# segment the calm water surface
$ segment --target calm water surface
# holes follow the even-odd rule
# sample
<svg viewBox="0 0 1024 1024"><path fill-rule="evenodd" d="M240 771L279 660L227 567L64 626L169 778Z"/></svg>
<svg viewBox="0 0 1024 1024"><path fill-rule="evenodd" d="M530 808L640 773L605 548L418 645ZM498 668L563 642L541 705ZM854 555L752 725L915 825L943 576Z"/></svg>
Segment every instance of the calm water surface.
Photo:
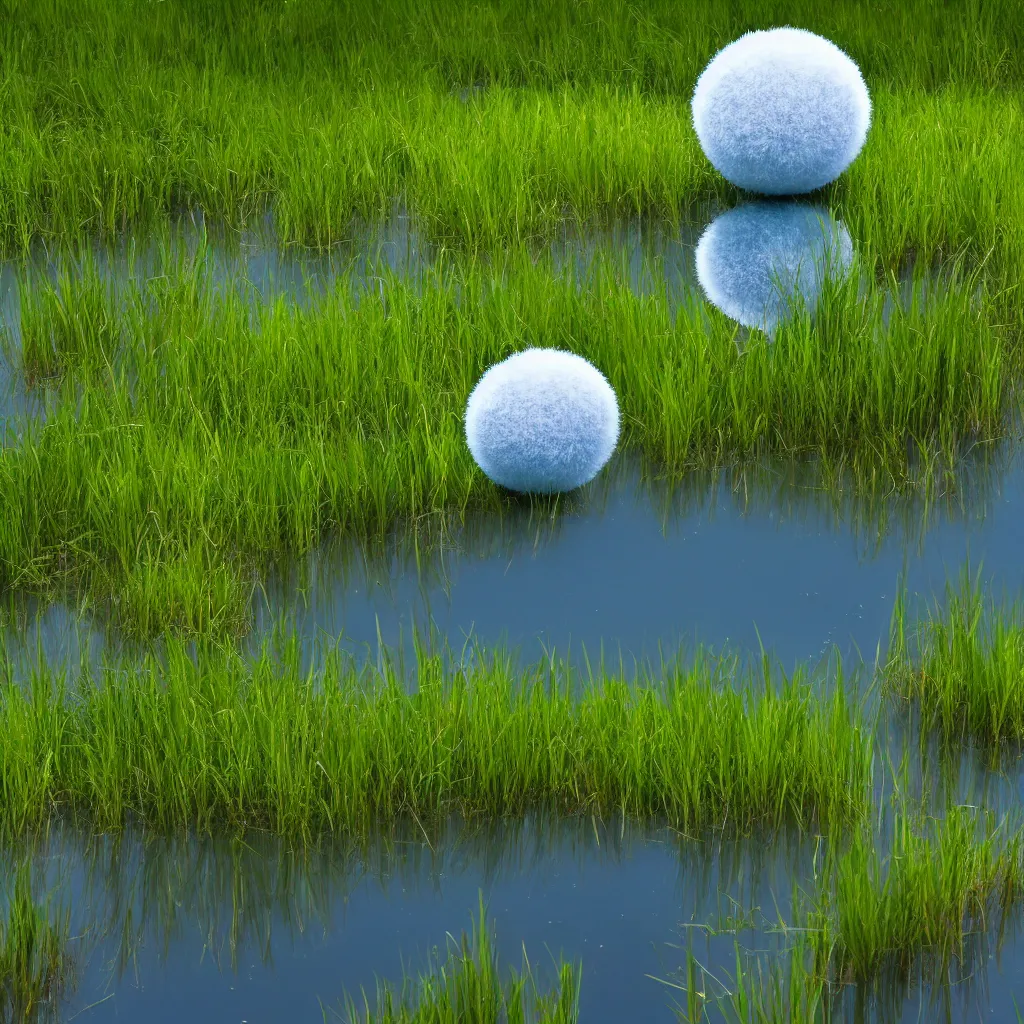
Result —
<svg viewBox="0 0 1024 1024"><path fill-rule="evenodd" d="M433 629L458 648L470 637L487 644L506 642L531 658L553 649L631 661L697 641L756 653L762 644L787 663L824 656L833 647L871 660L887 639L894 602L901 586L922 600L941 595L946 582L970 566L996 587L1016 594L1024 581L1024 471L1016 459L997 458L966 471L958 493L932 502L915 495L866 503L822 489L813 472L796 467L727 471L668 490L644 483L635 468L623 465L567 510L519 508L502 523L490 518L455 532L439 550L416 553L407 537L380 555L330 543L287 571L272 573L256 601L257 636L283 617L296 626L312 649L339 640L374 648L379 634L390 645L415 631Z"/></svg>
<svg viewBox="0 0 1024 1024"><path fill-rule="evenodd" d="M278 1022L322 1019L322 1006L339 1010L341 995L424 970L450 939L468 929L483 897L503 964L520 966L523 944L540 981L551 981L554 957L582 963L581 1021L605 1022L628 1020L671 1021L688 946L712 975L727 984L738 942L743 950L780 955L788 944L776 925L788 919L793 882L811 886L816 838L784 836L772 843L684 840L668 832L622 833L587 822L527 824L469 836L455 829L431 847L413 837L361 855L338 847L298 854L263 836L242 843L219 840L140 841L134 838L56 841L50 855L61 859L60 875L82 920L81 971L66 1013L87 1020ZM1024 980L1011 941L1007 949L981 940L960 973L972 976L940 994L910 985L881 990L857 1013L857 992L851 988L845 1019L934 1020L943 1004L953 1020L1012 1019L1012 993ZM87 928L105 933L93 940Z"/></svg>
<svg viewBox="0 0 1024 1024"><path fill-rule="evenodd" d="M253 593L251 631L242 646L254 652L280 623L300 636L310 665L335 646L373 657L380 643L410 649L416 631L461 650L468 643L510 646L529 661L553 650L632 666L636 659L656 659L702 643L756 655L764 647L789 667L799 661L815 661L834 651L871 662L886 647L896 594L905 586L911 608L921 611L964 573L978 574L996 594L1019 595L1024 584L1024 469L1018 456L996 451L965 465L953 493L932 500L919 493L868 501L824 488L812 469L792 465L729 470L669 488L645 481L638 468L622 458L602 479L567 502L512 505L502 517L488 516L413 534L401 531L372 551L347 540L328 541L301 560L270 568ZM6 647L14 657L34 658L38 647L72 667L120 647L116 638L74 606L22 599L6 611Z"/></svg>

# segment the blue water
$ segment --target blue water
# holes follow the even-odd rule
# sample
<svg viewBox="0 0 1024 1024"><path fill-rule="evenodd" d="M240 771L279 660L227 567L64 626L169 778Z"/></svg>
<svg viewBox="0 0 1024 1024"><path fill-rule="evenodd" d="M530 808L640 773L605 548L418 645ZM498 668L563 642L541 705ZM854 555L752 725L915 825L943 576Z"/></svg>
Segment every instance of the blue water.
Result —
<svg viewBox="0 0 1024 1024"><path fill-rule="evenodd" d="M665 944L679 940L678 922L692 917L693 888L681 874L679 859L665 840L634 843L616 856L593 846L578 852L553 844L536 862L516 863L514 848L509 863L496 870L487 868L486 856L501 856L498 849L460 855L457 847L432 868L426 847L420 850L427 863L402 869L396 877L341 879L320 875L313 884L327 892L317 914L304 921L302 932L280 907L267 914L264 935L270 934L273 964L266 964L259 939L245 942L237 949L237 971L219 969L214 957L203 949L206 936L186 891L180 915L185 920L164 958L157 942L143 946L129 977L116 986L114 998L82 1016L89 1020L177 1021L200 1012L205 1021L247 1021L320 1020L320 1002L336 1006L345 989L356 995L361 985L372 991L378 976L401 980L404 964L414 973L428 966L431 948L445 948L446 937L469 929L482 892L498 937L498 951L504 963L520 967L523 942L542 979L549 974L552 954L584 960L582 1019L623 1020L645 1007L651 1020L672 1020L665 1010L665 989L644 975L666 976L679 964L679 955ZM74 999L77 1007L102 997L106 978L101 958L96 958ZM716 879L713 866L706 881Z"/></svg>
<svg viewBox="0 0 1024 1024"><path fill-rule="evenodd" d="M241 846L222 841L102 841L98 855L80 844L75 857L59 844L78 911L104 923L110 935L96 944L80 939L83 967L65 1012L85 1020L261 1022L321 1020L321 1005L340 1009L341 996L425 970L472 922L482 896L503 965L521 967L523 945L541 985L551 981L555 957L582 963L581 1021L673 1021L688 947L721 985L729 985L736 945L780 957L790 942L777 926L790 919L792 884L810 885L815 854L815 838L782 837L769 846L721 840L695 843L664 832L618 834L585 821L537 828L531 824L475 839L455 831L432 848L409 836L386 855L377 850L362 860L345 850L326 848L301 858L264 836ZM959 973L972 976L940 995L951 1003L951 1020L1012 1019L1012 994L1024 981L1017 956L997 958L998 946L981 941ZM889 1008L858 1016L856 990L850 989L843 1019L934 1020L933 991L891 985L882 991ZM709 979L708 992L723 990Z"/></svg>
<svg viewBox="0 0 1024 1024"><path fill-rule="evenodd" d="M963 470L957 493L929 502L920 493L859 503L851 496L827 492L811 471L793 467L727 471L673 488L645 484L639 469L623 463L564 512L522 510L502 523L491 518L456 529L441 548L415 557L406 538L396 537L390 551L373 555L344 544L328 544L288 571L272 574L257 600L257 636L282 616L305 637L310 650L340 641L354 648L375 649L378 635L389 645L431 628L458 649L470 638L487 645L505 643L531 659L553 649L629 663L700 642L755 653L764 645L786 664L822 658L833 649L872 661L881 643L884 651L896 595L905 586L913 607L943 594L946 582L970 568L998 592L1018 593L1024 580L1024 472L1018 459L996 452Z"/></svg>
<svg viewBox="0 0 1024 1024"><path fill-rule="evenodd" d="M58 849L82 921L106 919L111 934L90 951L66 1013L88 1021L318 1021L343 995L426 968L431 950L469 927L481 892L494 922L502 962L519 965L523 943L543 980L555 954L582 961L581 1021L674 1021L672 983L679 984L687 942L715 976L729 983L734 944L778 954L782 940L770 926L788 915L793 882L810 883L815 837L771 843L696 843L662 832L624 834L585 821L537 828L527 824L477 839L456 832L430 846L415 833L400 840L389 857L327 849L281 872L287 848L268 837L251 837L249 854L225 841L124 841L121 858L86 857L81 836ZM923 598L937 594L968 560L995 589L1019 594L1024 573L1024 474L1017 458L995 452L964 465L958 494L928 505L919 494L870 503L815 489L812 469L730 471L680 490L644 481L638 467L620 463L606 480L553 517L548 506L469 523L418 564L401 535L381 558L336 544L268 582L254 637L280 612L306 637L312 658L318 640L372 646L428 621L454 644L464 635L521 645L526 656L547 646L639 656L677 645L681 636L756 652L761 641L786 662L819 657L831 645L870 657L885 640L898 585ZM1012 937L1001 957L986 947L966 971L974 978L938 995L929 986L891 995L886 1007L860 1011L852 991L842 1019L867 1020L1013 1020L1013 995L1024 990L1024 962ZM990 776L975 762L964 773L963 801L1020 811L1022 776ZM752 914L758 929L711 938L689 925L714 924L721 913ZM136 932L125 969L115 969L126 907ZM76 617L48 606L52 629L72 630ZM229 925L234 912L246 922L232 950Z"/></svg>
<svg viewBox="0 0 1024 1024"><path fill-rule="evenodd" d="M824 489L812 470L793 466L727 471L670 488L644 480L638 467L622 459L599 481L557 509L543 504L453 525L428 537L399 530L382 546L371 551L350 540L327 541L303 559L269 570L254 593L252 627L242 646L254 652L277 623L300 635L310 665L335 646L372 658L381 644L409 651L417 631L460 651L468 644L505 645L529 662L553 651L626 666L690 650L697 643L750 655L771 651L787 668L838 652L848 659L872 661L887 645L894 602L903 587L912 611L921 612L968 571L995 594L1014 598L1024 589L1024 470L1018 457L996 449L963 468L954 493L928 501L920 492L865 501ZM120 649L116 634L74 606L23 598L5 610L5 644L11 656L33 659L38 648L75 669L84 656L95 665L106 651Z"/></svg>

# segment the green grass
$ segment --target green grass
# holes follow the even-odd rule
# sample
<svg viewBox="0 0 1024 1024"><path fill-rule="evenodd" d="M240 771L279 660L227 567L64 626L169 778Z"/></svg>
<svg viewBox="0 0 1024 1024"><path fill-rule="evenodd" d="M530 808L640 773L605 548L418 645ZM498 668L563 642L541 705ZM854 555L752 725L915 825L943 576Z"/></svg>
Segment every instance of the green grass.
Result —
<svg viewBox="0 0 1024 1024"><path fill-rule="evenodd" d="M978 582L964 576L959 583L947 586L945 603L938 603L913 626L908 625L904 601L895 610L887 676L888 687L895 698L909 703L919 713L923 729L936 731L948 745L959 747L969 741L989 750L1008 747L1024 739L1024 617L1020 605L987 598Z"/></svg>
<svg viewBox="0 0 1024 1024"><path fill-rule="evenodd" d="M352 996L345 997L343 1013L324 1013L324 1020L344 1019L349 1024L462 1024L574 1024L578 1020L579 966L563 962L558 965L558 979L553 991L545 994L539 990L524 948L522 971L501 971L491 935L491 928L481 902L479 918L474 921L471 937L463 933L457 943L450 935L446 959L421 975L417 985L406 980L400 991L385 984L378 984L375 1005L371 1007L369 998L364 992L361 1006Z"/></svg>
<svg viewBox="0 0 1024 1024"><path fill-rule="evenodd" d="M1019 908L1024 889L1024 832L968 807L951 807L941 819L925 819L898 810L889 829L858 829L849 843L836 842L826 855L813 890L797 898L792 924L780 926L783 950L771 957L747 951L738 942L731 977L707 972L688 948L683 973L681 1019L689 1024L711 1019L748 1024L799 1024L848 1019L854 1005L888 1007L879 1019L895 1019L916 983L939 989L949 980L954 962L961 978L982 970L987 939L1002 932L1009 916Z"/></svg>
<svg viewBox="0 0 1024 1024"><path fill-rule="evenodd" d="M858 833L849 849L839 855L833 879L835 908L833 968L839 978L863 980L878 976L883 970L895 970L905 975L924 954L941 966L964 957L968 937L996 925L1024 894L1024 833L967 808L952 808L943 819L918 825L905 815L897 815L888 854L880 852L876 835Z"/></svg>
<svg viewBox="0 0 1024 1024"><path fill-rule="evenodd" d="M26 861L5 880L7 885L4 913L0 918L0 1021L15 1023L56 1019L61 995L72 980L72 966L69 950L69 913L66 907L53 908L49 900L39 903L33 895L29 866Z"/></svg>
<svg viewBox="0 0 1024 1024"><path fill-rule="evenodd" d="M800 24L833 38L862 65L877 108L868 148L849 174L829 190L857 237L888 261L965 246L1020 262L1024 190L1015 171L1024 40L1013 0L964 0L955 11L924 1L822 6L807 0L754 4L657 0L645 5L540 0L517 6L456 0L381 5L304 0L287 4L167 0L162 4L5 0L1 47L0 241L20 251L34 238L74 239L84 230L112 235L189 205L235 221L272 204L285 238L324 243L345 236L353 214L378 216L401 194L437 236L485 246L546 231L567 212L584 216L614 209L677 213L701 197L736 198L699 152L687 106L697 76L715 51L745 30L776 24Z"/></svg>
<svg viewBox="0 0 1024 1024"><path fill-rule="evenodd" d="M42 234L56 242L78 238L83 225L111 238L133 226L157 223L182 205L237 219L254 216L272 194L276 224L283 240L323 246L350 236L353 217L383 218L398 195L422 221L430 238L478 250L549 235L563 219L642 211L675 219L704 199L732 205L740 197L704 160L689 122L688 97L656 98L632 89L528 93L496 87L470 104L422 85L333 98L318 81L297 111L292 89L282 101L237 87L209 126L159 144L147 144L142 131L121 142L79 137L46 157L53 169L19 169L18 184L69 167L52 201L11 189L10 249L15 239ZM1020 223L1024 192L1014 172L1015 153L1006 141L1024 122L1019 98L956 89L938 94L877 94L875 124L863 157L825 195L858 242L892 268L914 255L927 260L965 248L977 257L989 255L1005 274L1019 269L1024 251ZM187 175L198 178L186 186L153 182L153 177ZM185 193L173 202L153 198L162 194ZM208 131L222 139L211 152ZM122 122L110 128L115 137L126 132Z"/></svg>
<svg viewBox="0 0 1024 1024"><path fill-rule="evenodd" d="M820 935L801 932L796 936L793 946L778 957L753 956L738 943L735 947L735 960L729 976L723 979L700 963L691 948L687 950L683 982L679 987L684 990L683 1005L677 1006L676 1011L681 1024L699 1024L711 1020L720 1020L728 1024L821 1024L832 1019L833 994L818 965Z"/></svg>
<svg viewBox="0 0 1024 1024"><path fill-rule="evenodd" d="M178 0L155 9L135 1L112 8L96 0L75 8L84 15L81 30L72 34L61 20L68 0L6 0L9 38L22 40L18 70L27 75L39 70L45 57L87 71L91 58L105 72L143 65L167 78L197 66L244 78L314 78L327 69L332 82L360 86L425 77L453 87L480 81L539 86L637 83L653 93L686 91L720 41L747 30L786 20L832 35L862 63L866 73L896 87L938 88L948 84L977 84L985 88L1009 87L1024 80L1019 44L1024 30L1009 14L1016 10L1005 2L959 4L954 20L944 8L920 2L879 2L867 16L859 3L822 8L809 0L771 0L758 6L697 0L684 12L667 0L652 0L642 11L616 0L607 4L530 0L514 9L498 4L450 0L422 4L397 0L385 8L355 1L342 12L328 0L306 0L284 8L276 4L222 0L214 5ZM88 92L57 97L96 113Z"/></svg>
<svg viewBox="0 0 1024 1024"><path fill-rule="evenodd" d="M844 691L841 673L827 695L805 675L761 680L699 653L692 667L645 674L635 686L599 671L592 677L554 660L520 671L507 658L482 652L471 670L445 669L443 657L419 653L414 694L406 691L400 667L390 663L357 671L336 657L320 675L302 673L297 642L250 665L239 655L206 647L195 662L183 645L169 645L165 658L78 679L72 688L41 664L29 684L8 683L0 695L0 793L0 829L17 835L57 814L104 829L136 821L155 831L265 828L296 839L330 831L367 835L405 820L422 828L453 813L471 819L518 816L535 809L564 814L614 814L669 823L689 833L718 826L742 831L794 822L837 824L859 819L869 804L873 753L868 725Z"/></svg>
<svg viewBox="0 0 1024 1024"><path fill-rule="evenodd" d="M252 592L272 561L287 562L330 534L381 546L395 529L439 535L468 513L514 515L524 511L475 470L461 435L468 391L490 363L531 344L568 347L599 365L621 397L624 457L667 479L781 458L814 464L840 495L933 491L958 473L957 457L1011 434L1019 395L1024 294L1024 193L1018 148L1024 124L1024 25L1014 0L839 2L561 2L254 0L0 0L0 255L58 252L50 285L27 270L6 353L26 385L48 396L46 417L0 453L0 587L74 598L132 639L181 634L137 663L86 673L73 684L40 661L28 682L0 686L0 834L23 837L45 822L172 833L266 830L305 841L329 832L365 839L382 828L414 828L427 838L452 814L480 822L532 814L615 816L668 823L689 836L711 828L760 833L791 822L833 835L803 935L777 970L737 958L734 985L714 1008L691 986L691 1020L721 1009L731 1021L827 1020L839 987L968 956L970 938L1020 899L1021 836L955 809L937 824L897 817L891 835L865 829L876 775L873 725L835 677L760 678L700 652L691 668L648 670L638 685L554 662L521 669L490 654L465 672L420 651L412 694L398 665L360 671L336 658L318 675L301 672L296 642L247 662L216 644L247 632ZM831 206L855 239L859 280L828 288L813 322L799 317L774 342L737 345L736 327L713 310L632 294L615 255L600 251L585 283L556 275L545 249L566 221L599 224L616 215L684 219L743 199L703 159L689 120L689 95L710 55L745 30L788 22L831 37L862 65L875 111L867 148L844 176L814 199ZM116 288L89 256L72 265L72 247L164 228L185 209L238 226L269 213L276 241L327 247L402 202L439 255L422 285L391 279L381 295L355 302L346 279L303 309L283 300L256 304L237 282L212 282L205 246ZM911 638L900 604L885 680L919 712L924 734L998 747L1024 738L1024 627L1019 609L986 608L977 589L952 594ZM420 986L344 1004L353 1021L574 1020L578 975L564 967L555 996L538 996L529 971L501 978L482 918ZM18 1020L51 1005L66 982L67 917L38 906L18 874L0 932L0 991ZM943 284L931 299L886 313L886 291L910 264L920 280L941 263Z"/></svg>
<svg viewBox="0 0 1024 1024"><path fill-rule="evenodd" d="M380 539L397 525L507 506L506 497L475 468L463 438L462 419L467 395L488 365L527 345L559 346L579 352L606 373L621 399L624 450L640 454L655 471L675 478L697 467L775 456L810 456L845 467L869 489L887 480L904 489L915 474L907 444L946 466L968 445L1002 435L1018 359L1009 330L993 325L999 303L973 269L950 270L949 285L925 302L915 299L886 314L884 288L837 285L823 298L814 327L805 317L782 330L773 345L756 339L740 351L730 321L687 304L673 319L667 294L634 295L614 254L599 252L585 286L521 247L488 264L445 256L423 287L393 280L385 298L353 299L344 282L306 308L280 300L255 306L239 281L214 281L201 244L195 256L166 253L150 277L113 288L91 258L52 282L36 281L21 307L20 346L10 333L7 347L29 380L49 379L53 398L46 422L0 453L0 582L13 586L55 587L81 583L127 632L156 633L166 628L225 633L244 631L252 581L269 558L309 550L326 531Z"/></svg>

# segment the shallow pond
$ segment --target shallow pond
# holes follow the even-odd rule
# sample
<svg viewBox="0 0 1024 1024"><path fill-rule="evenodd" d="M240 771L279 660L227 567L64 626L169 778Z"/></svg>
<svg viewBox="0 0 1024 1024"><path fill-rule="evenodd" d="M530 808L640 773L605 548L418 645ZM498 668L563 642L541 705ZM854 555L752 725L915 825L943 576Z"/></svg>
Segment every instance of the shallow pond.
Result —
<svg viewBox="0 0 1024 1024"><path fill-rule="evenodd" d="M690 841L660 830L644 833L586 822L510 824L483 834L457 829L428 843L414 833L368 852L326 847L300 855L264 836L232 841L56 836L41 857L71 897L82 953L79 982L65 1013L83 1020L317 1021L344 993L424 969L428 951L470 927L481 892L494 922L502 961L518 966L523 944L542 976L553 954L583 960L581 1021L671 1021L687 942L719 977L729 972L736 938L762 950L779 948L771 924L786 916L793 885L811 878L816 838L782 837L770 844ZM551 649L627 663L698 642L755 654L764 646L788 666L839 652L871 661L886 644L894 602L902 586L917 604L935 597L969 565L993 588L1017 595L1024 580L1024 463L1011 447L977 448L940 487L866 497L848 483L825 484L809 462L735 467L670 484L650 478L634 460L621 456L593 485L561 502L513 503L502 516L400 530L375 551L330 538L303 560L271 568L254 593L252 631L242 642L254 650L278 622L299 631L310 664L335 643L372 654L380 641L402 648L417 631L432 633L458 650L468 641L509 644L530 660ZM194 253L203 244L218 274L243 274L258 301L281 296L299 302L343 278L360 290L384 288L379 268L413 278L429 269L434 253L400 209L392 220L322 258L279 251L256 232L227 247L188 225L175 243ZM596 250L618 250L637 291L661 282L680 303L700 296L694 251L703 223L669 229L637 221L566 234L550 244L557 263L584 269ZM1013 1019L1012 994L1024 984L1024 962L1011 945L1003 962L983 947L976 977L954 988L940 1014L928 988L860 1007L852 994L848 1019ZM7 650L30 658L40 646L53 661L98 660L117 640L72 606L24 602L5 620ZM8 366L0 417L15 432L44 413ZM145 272L159 258L159 246L128 247L103 257L114 280ZM17 325L18 273L7 267L0 274L0 300L7 324ZM1019 809L1020 778L994 780L984 802ZM756 929L710 937L699 927L724 917L751 918ZM976 766L964 765L963 799L978 793Z"/></svg>
<svg viewBox="0 0 1024 1024"><path fill-rule="evenodd" d="M51 854L64 874L88 952L66 1014L83 1020L320 1021L321 1005L340 1009L340 995L425 969L430 951L470 928L480 893L487 903L503 963L519 966L523 943L542 980L554 954L582 960L581 1021L672 1021L679 991L654 979L679 985L687 943L713 974L728 983L737 940L746 948L778 952L781 939L771 926L786 918L793 884L810 879L815 838L784 838L766 847L729 841L691 842L667 832L640 833L587 822L509 825L495 834L451 834L428 843L414 833L368 855L327 847L303 858L272 839L167 841L76 837L58 841ZM306 638L310 658L342 636L354 646L397 641L415 625L429 623L454 645L469 633L483 642L507 640L531 656L545 645L633 657L690 636L755 652L760 639L786 662L818 657L832 644L870 657L886 640L893 601L902 580L912 594L937 595L968 559L996 586L1017 594L1024 571L1024 469L1009 457L967 467L960 495L928 504L911 497L866 504L811 487L815 476L798 468L724 473L682 492L643 482L636 466L620 466L603 485L559 510L523 507L500 521L471 522L418 562L401 537L384 557L335 545L272 577L259 598L253 644L282 613ZM852 990L846 1020L1012 1020L1014 995L1024 984L1024 962L1012 938L1000 956L983 946L974 978L948 990L896 988L860 1005ZM959 799L1014 813L1020 810L1022 775L991 775L968 757L962 768ZM67 656L83 629L73 613L51 606L41 611L42 634L21 634L31 645L43 635ZM733 934L722 917L750 918L758 927ZM692 924L725 927L714 939ZM98 655L103 634L85 632Z"/></svg>
<svg viewBox="0 0 1024 1024"><path fill-rule="evenodd" d="M786 664L823 657L832 647L873 660L878 645L886 646L894 602L901 586L925 599L935 597L968 566L981 570L993 586L1015 593L1024 581L1024 472L1018 460L1000 459L1001 466L979 465L960 482L961 493L929 502L919 495L864 502L824 489L811 468L795 466L727 471L670 489L644 483L635 467L622 466L572 508L557 511L523 508L503 521L471 522L431 550L416 552L408 538L397 537L392 551L370 553L342 545L326 545L299 565L271 575L256 603L257 636L282 618L295 625L313 650L318 639L375 647L378 635L393 646L416 630L437 632L458 650L469 637L488 645L505 642L532 659L551 649L617 660L659 656L696 641L756 653L762 644Z"/></svg>

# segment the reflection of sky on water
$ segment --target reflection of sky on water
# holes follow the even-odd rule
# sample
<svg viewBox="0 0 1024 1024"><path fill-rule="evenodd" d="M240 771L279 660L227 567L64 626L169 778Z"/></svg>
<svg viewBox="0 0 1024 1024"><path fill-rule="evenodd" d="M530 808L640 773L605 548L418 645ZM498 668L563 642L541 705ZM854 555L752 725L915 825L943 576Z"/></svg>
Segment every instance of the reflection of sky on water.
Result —
<svg viewBox="0 0 1024 1024"><path fill-rule="evenodd" d="M101 274L116 287L129 280L140 281L167 273L191 260L202 258L215 284L246 282L254 301L285 300L302 303L344 280L355 294L380 289L384 271L406 280L419 281L435 259L434 250L405 210L397 205L389 219L373 224L353 223L351 237L323 252L296 247L282 247L275 241L272 220L268 217L238 232L207 223L199 212L184 217L158 235L127 239L114 246L90 246L87 251ZM53 281L68 258L68 253L51 254L41 247L26 264L0 264L0 312L17 332L18 314L18 278L45 274Z"/></svg>

